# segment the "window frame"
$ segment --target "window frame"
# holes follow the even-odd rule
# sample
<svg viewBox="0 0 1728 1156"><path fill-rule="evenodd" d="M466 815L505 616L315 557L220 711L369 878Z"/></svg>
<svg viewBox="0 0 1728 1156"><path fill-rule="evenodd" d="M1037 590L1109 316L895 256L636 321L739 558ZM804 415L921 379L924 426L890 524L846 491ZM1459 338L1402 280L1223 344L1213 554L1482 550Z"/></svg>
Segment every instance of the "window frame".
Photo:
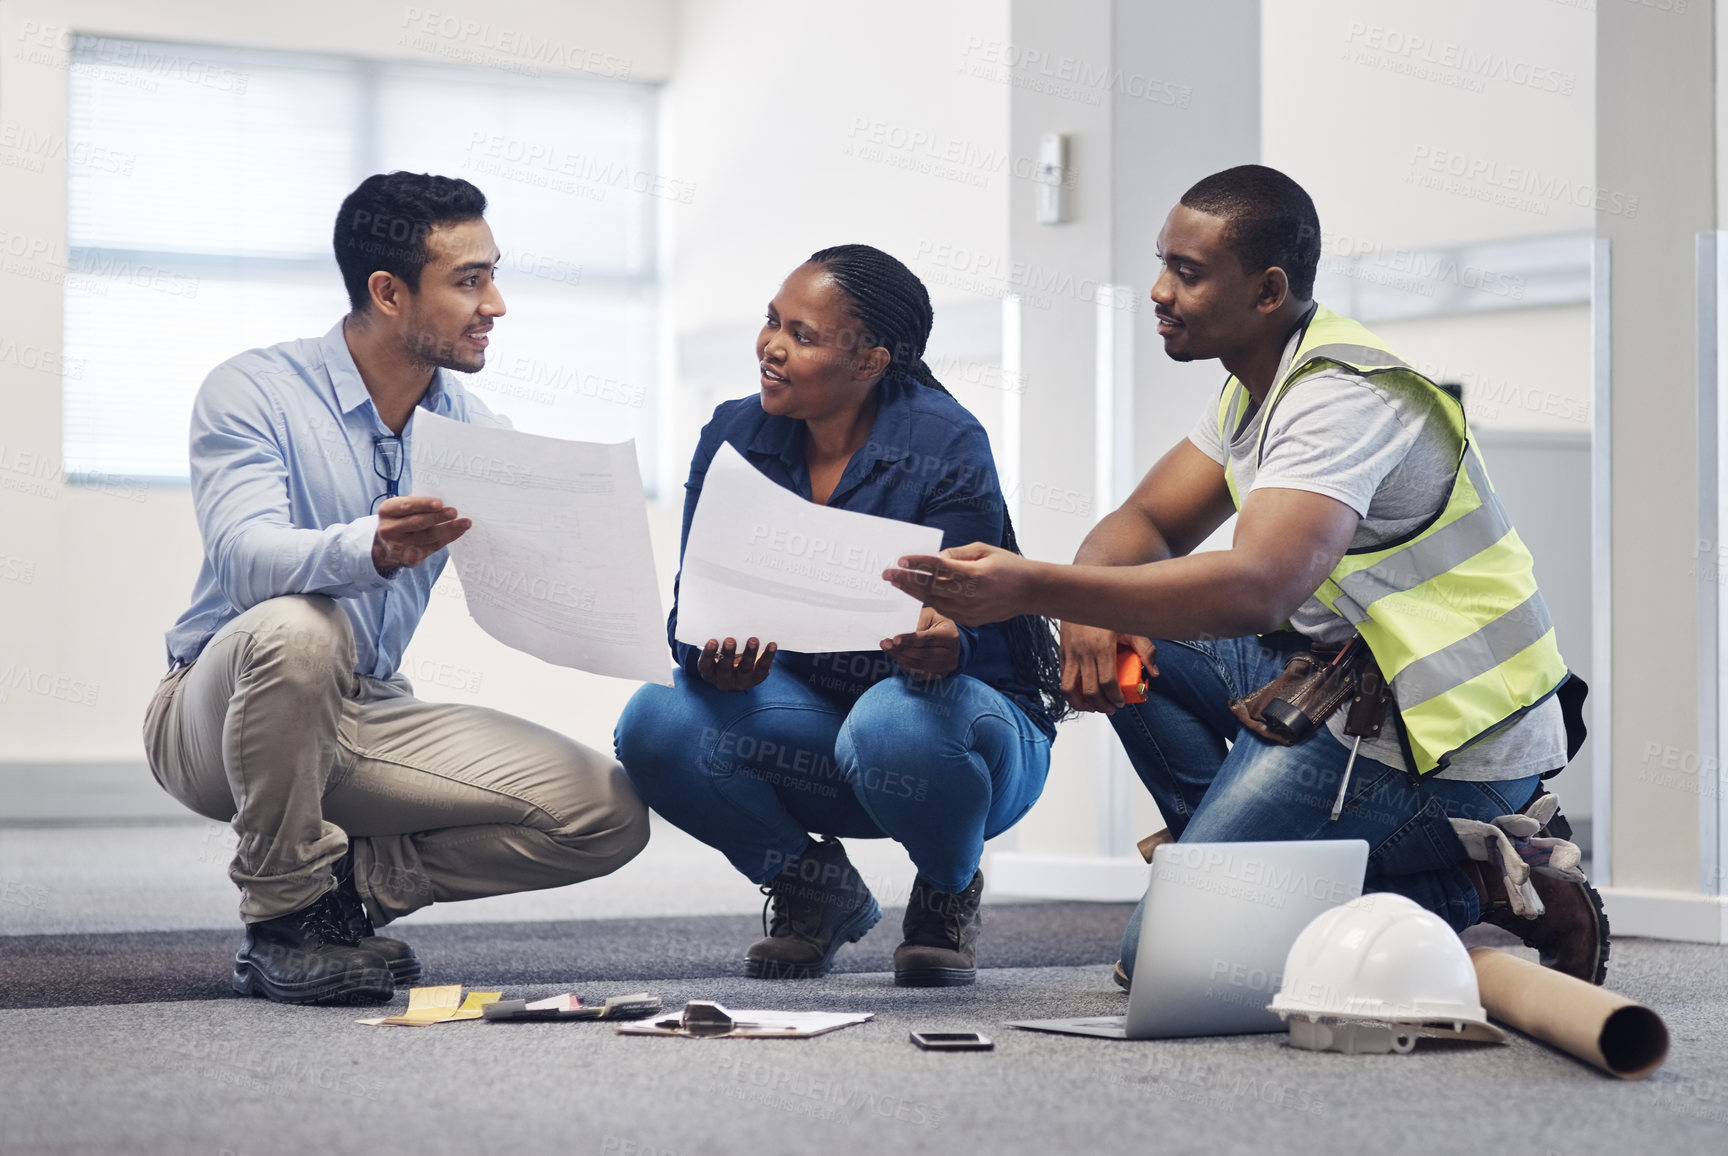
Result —
<svg viewBox="0 0 1728 1156"><path fill-rule="evenodd" d="M78 73L132 52L188 56L215 67L329 72L356 81L360 99L352 118L353 144L348 189L370 174L385 171L380 144L380 90L393 80L470 84L545 94L552 88L578 100L585 92L615 100L621 92L642 105L641 153L659 170L663 156L664 85L629 79L538 77L474 66L247 47L214 46L77 32L72 35L68 73L68 153L92 138L77 138ZM645 367L642 410L635 435L645 488L651 501L658 496L666 394L672 380L666 362L668 290L663 258L668 216L658 196L631 192L644 197L647 211L632 244L640 254L637 273L621 267L592 270L572 256L565 262L582 270L573 284L549 277L538 288L579 308L584 300L631 298L644 309L651 335L629 353ZM298 257L257 253L188 252L112 244L74 244L74 197L70 178L67 190L67 276L61 289L63 349L73 330L77 279L107 270L150 267L202 278L330 285L346 304L333 252ZM102 405L121 391L116 383L94 384L82 379L62 382L60 451L67 483L87 488L136 483L174 487L189 486L189 468L172 473L108 469L81 451L79 468L72 469L74 390L79 406ZM510 256L524 247L504 243L502 270L508 277ZM286 341L315 334L284 334L275 340ZM489 401L485 390L469 385L482 401ZM488 177L475 181L485 190Z"/></svg>

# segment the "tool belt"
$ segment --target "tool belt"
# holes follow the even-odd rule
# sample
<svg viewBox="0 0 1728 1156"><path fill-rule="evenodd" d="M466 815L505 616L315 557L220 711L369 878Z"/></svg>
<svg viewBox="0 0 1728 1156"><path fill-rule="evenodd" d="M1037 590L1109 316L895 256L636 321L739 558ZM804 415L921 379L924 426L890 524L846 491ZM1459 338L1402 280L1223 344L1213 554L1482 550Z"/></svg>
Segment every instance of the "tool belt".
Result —
<svg viewBox="0 0 1728 1156"><path fill-rule="evenodd" d="M1230 708L1242 725L1268 741L1288 746L1302 742L1346 703L1351 703L1344 730L1346 735L1369 738L1379 736L1390 701L1385 680L1365 642L1358 633L1339 648L1313 647L1289 655L1283 673L1247 696L1230 701Z"/></svg>

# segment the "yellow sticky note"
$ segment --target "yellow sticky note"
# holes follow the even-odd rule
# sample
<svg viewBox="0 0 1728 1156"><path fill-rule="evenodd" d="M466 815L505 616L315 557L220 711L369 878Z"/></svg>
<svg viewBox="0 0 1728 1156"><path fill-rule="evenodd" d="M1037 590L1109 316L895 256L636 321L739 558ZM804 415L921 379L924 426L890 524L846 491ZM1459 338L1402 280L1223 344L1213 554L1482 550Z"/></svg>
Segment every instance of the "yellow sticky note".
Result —
<svg viewBox="0 0 1728 1156"><path fill-rule="evenodd" d="M364 1025L427 1026L438 1023L482 1019L484 1007L500 999L502 992L471 992L464 998L462 985L444 985L411 988L407 1010L402 1015L357 1020Z"/></svg>
<svg viewBox="0 0 1728 1156"><path fill-rule="evenodd" d="M435 1009L456 1009L462 1002L463 986L459 985L425 986L411 988L409 995L408 1012Z"/></svg>
<svg viewBox="0 0 1728 1156"><path fill-rule="evenodd" d="M410 990L408 1008L402 1016L388 1018L385 1022L405 1026L417 1026L446 1021L452 1017L461 1002L463 989L461 985L421 986Z"/></svg>
<svg viewBox="0 0 1728 1156"><path fill-rule="evenodd" d="M448 1020L453 1021L483 1018L483 1010L485 1006L501 999L501 992L471 992L466 997L459 1008L448 1016Z"/></svg>
<svg viewBox="0 0 1728 1156"><path fill-rule="evenodd" d="M449 1008L428 1008L408 1011L400 1015L387 1018L383 1022L389 1024L403 1026L423 1026L448 1020L455 1013Z"/></svg>
<svg viewBox="0 0 1728 1156"><path fill-rule="evenodd" d="M401 1015L361 1021L365 1023L398 1026L424 1026L449 1020L455 1015L462 1000L462 984L418 987L410 989L408 1009Z"/></svg>

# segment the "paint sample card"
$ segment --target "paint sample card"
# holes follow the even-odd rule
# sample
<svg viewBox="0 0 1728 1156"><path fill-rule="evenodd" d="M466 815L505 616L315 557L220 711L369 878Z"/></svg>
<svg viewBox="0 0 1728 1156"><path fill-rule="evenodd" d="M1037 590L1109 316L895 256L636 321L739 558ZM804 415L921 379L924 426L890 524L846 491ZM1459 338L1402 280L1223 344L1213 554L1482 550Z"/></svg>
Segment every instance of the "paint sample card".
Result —
<svg viewBox="0 0 1728 1156"><path fill-rule="evenodd" d="M765 478L731 446L723 443L710 465L685 546L680 581L676 640L701 648L709 639L735 638L741 649L748 637L802 653L876 650L883 639L916 630L921 604L880 577L905 554L937 554L943 538L939 529L815 504Z"/></svg>

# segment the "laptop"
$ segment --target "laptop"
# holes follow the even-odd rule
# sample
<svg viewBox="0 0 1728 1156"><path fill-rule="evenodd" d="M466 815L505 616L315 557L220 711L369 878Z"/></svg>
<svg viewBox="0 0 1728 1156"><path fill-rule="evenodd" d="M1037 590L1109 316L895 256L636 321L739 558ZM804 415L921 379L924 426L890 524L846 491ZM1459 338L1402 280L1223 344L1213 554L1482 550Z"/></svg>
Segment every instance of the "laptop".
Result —
<svg viewBox="0 0 1728 1156"><path fill-rule="evenodd" d="M1266 1008L1281 986L1281 973L1292 943L1315 916L1361 895L1369 844L1356 840L1162 845L1154 853L1127 1015L1009 1022L1009 1026L1028 1030L1129 1039L1151 1039L1285 1031L1283 1019Z"/></svg>

